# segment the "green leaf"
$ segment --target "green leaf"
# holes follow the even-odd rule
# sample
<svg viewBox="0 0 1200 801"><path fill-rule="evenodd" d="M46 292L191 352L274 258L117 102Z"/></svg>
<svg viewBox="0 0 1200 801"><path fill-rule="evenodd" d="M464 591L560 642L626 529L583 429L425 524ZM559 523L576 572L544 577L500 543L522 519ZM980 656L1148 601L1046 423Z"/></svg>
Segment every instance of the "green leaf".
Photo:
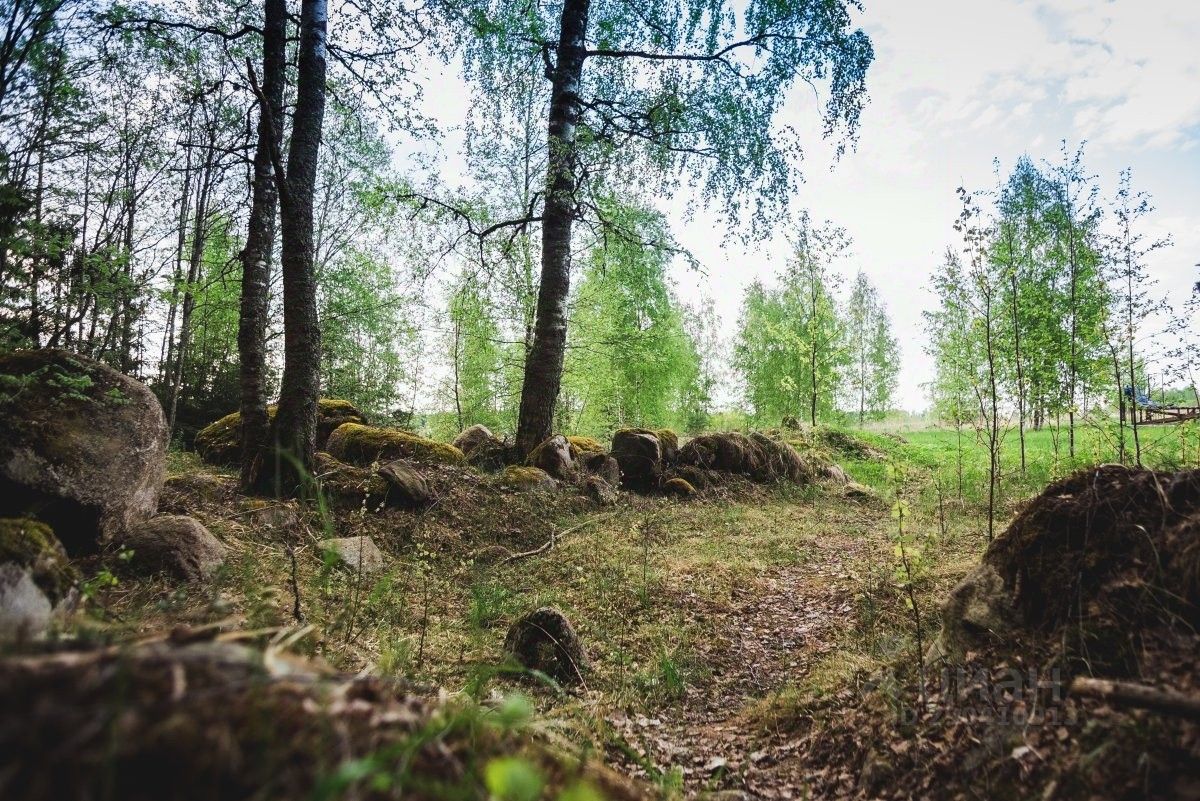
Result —
<svg viewBox="0 0 1200 801"><path fill-rule="evenodd" d="M544 782L538 770L526 760L516 757L502 757L491 760L485 768L484 774L485 784L492 797L501 801L536 801L542 790Z"/></svg>

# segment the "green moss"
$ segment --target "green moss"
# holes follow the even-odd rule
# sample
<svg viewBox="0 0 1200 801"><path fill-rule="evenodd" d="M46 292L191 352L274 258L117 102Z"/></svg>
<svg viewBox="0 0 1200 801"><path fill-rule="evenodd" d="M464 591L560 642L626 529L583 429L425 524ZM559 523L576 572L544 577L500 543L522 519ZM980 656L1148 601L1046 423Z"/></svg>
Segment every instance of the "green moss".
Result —
<svg viewBox="0 0 1200 801"><path fill-rule="evenodd" d="M583 436L567 436L567 440L574 450L580 453L602 453L606 452L604 446L595 438Z"/></svg>
<svg viewBox="0 0 1200 801"><path fill-rule="evenodd" d="M460 450L452 445L428 439L400 430L379 428L353 423L344 423L330 435L327 447L328 452L336 458L353 463L364 464L382 460L404 458L420 461L447 464L455 464L464 461L464 456Z"/></svg>
<svg viewBox="0 0 1200 801"><path fill-rule="evenodd" d="M50 527L41 522L25 518L0 518L0 563L12 562L30 568L34 582L45 592L52 602L56 603L63 598L78 579L78 574L70 564L64 550Z"/></svg>
<svg viewBox="0 0 1200 801"><path fill-rule="evenodd" d="M241 412L233 412L221 418L202 429L196 435L193 445L203 460L211 464L226 466L238 466L241 456ZM324 447L326 438L339 425L349 422L366 423L366 418L348 401L337 399L319 399L318 404L318 447ZM277 411L277 405L272 404L267 407L268 418L273 421Z"/></svg>
<svg viewBox="0 0 1200 801"><path fill-rule="evenodd" d="M508 466L500 475L498 480L501 485L521 489L543 486L550 486L553 480L547 472L537 467L519 466Z"/></svg>
<svg viewBox="0 0 1200 801"><path fill-rule="evenodd" d="M657 437L665 450L669 448L674 450L679 448L679 438L677 433L670 429L660 429L653 432Z"/></svg>

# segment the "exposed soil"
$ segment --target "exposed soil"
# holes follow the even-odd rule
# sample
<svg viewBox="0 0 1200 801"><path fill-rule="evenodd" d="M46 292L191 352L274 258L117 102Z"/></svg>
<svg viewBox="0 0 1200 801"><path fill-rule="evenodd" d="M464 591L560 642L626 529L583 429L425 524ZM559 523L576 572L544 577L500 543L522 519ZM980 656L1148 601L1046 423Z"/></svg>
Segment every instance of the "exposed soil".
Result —
<svg viewBox="0 0 1200 801"><path fill-rule="evenodd" d="M862 564L868 544L864 540L830 536L813 543L802 564L773 570L736 592L729 607L716 607L693 592L679 592L674 600L688 622L698 624L712 635L699 645L697 660L709 670L689 686L684 697L656 715L614 715L608 721L643 762L614 750L613 756L632 775L647 776L647 761L661 771L680 767L687 795L724 790L731 797L780 798L802 797L802 766L795 761L798 739L784 732L770 731L746 715L747 707L802 680L821 657L835 648L839 631L853 623L852 602L856 581L850 567Z"/></svg>

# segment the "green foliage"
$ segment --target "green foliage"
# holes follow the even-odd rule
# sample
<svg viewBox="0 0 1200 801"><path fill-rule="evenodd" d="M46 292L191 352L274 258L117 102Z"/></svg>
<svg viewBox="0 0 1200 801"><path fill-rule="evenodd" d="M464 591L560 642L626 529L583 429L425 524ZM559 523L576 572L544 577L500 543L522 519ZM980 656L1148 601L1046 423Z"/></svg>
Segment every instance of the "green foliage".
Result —
<svg viewBox="0 0 1200 801"><path fill-rule="evenodd" d="M725 0L705 0L636 6L624 0L592 1L586 23L588 48L579 95L592 101L579 107L579 173L602 185L630 187L669 197L686 187L734 216L748 210L761 223L783 211L795 180L794 167L803 149L796 129L774 123L788 90L802 82L826 84L829 91L821 114L824 133L842 145L855 134L866 97L865 77L875 54L866 33L853 27L851 13L858 4L837 1L816 4L794 0L751 3L743 9ZM544 103L547 81L530 85L530 77L545 73L540 42L558 42L563 5L517 5L490 0L471 0L461 11L475 35L466 40L464 66L490 107L478 119L491 128L498 116L520 117L528 107ZM585 213L603 219L603 211L590 207ZM669 55L694 55L700 58L672 59Z"/></svg>
<svg viewBox="0 0 1200 801"><path fill-rule="evenodd" d="M805 220L798 234L794 256L778 278L778 288L770 289L755 281L746 291L733 358L745 384L745 398L757 423L775 423L788 414L814 423L831 415L836 409L836 400L846 368L845 327L832 291L831 264L846 248L844 232L831 226L812 228Z"/></svg>
<svg viewBox="0 0 1200 801"><path fill-rule="evenodd" d="M859 271L846 310L845 326L848 352L845 386L846 401L845 408L856 412L860 426L867 418L880 419L891 407L898 380L900 357L898 344L891 331L890 320L876 290L864 273Z"/></svg>
<svg viewBox="0 0 1200 801"><path fill-rule="evenodd" d="M535 801L540 797L545 781L536 767L526 760L516 757L500 757L492 760L485 766L484 773L485 784L492 797L498 801Z"/></svg>
<svg viewBox="0 0 1200 801"><path fill-rule="evenodd" d="M608 200L604 214L619 222L621 229L636 233L636 238L611 237L592 250L572 303L572 322L559 413L561 429L593 435L605 435L619 427L676 426L687 427L705 416L711 388L696 347L684 326L684 311L674 296L666 274L673 246L663 218L650 210ZM645 242L660 243L646 248Z"/></svg>
<svg viewBox="0 0 1200 801"><path fill-rule="evenodd" d="M499 327L489 298L477 283L470 276L453 290L449 301L448 354L452 368L451 385L448 395L456 416L456 432L475 424L483 424L493 429L500 430L511 428L511 422L500 402L503 366Z"/></svg>

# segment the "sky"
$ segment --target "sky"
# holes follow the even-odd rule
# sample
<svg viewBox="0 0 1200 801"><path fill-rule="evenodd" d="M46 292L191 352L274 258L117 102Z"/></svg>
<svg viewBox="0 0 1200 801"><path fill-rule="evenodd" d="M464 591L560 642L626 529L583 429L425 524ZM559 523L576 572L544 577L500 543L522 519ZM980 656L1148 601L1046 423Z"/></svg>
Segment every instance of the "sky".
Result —
<svg viewBox="0 0 1200 801"><path fill-rule="evenodd" d="M832 145L821 141L813 91L805 86L789 97L784 120L809 133L802 183L791 203L808 209L814 220L829 220L845 228L855 244L839 270L845 277L844 295L859 268L875 283L889 310L902 354L897 406L914 411L928 406L924 384L933 377L921 312L935 305L927 280L955 236L951 226L958 212L957 186L985 190L996 186L995 159L1005 175L1022 154L1038 162L1060 160L1063 140L1072 149L1086 141L1085 164L1111 197L1121 168L1132 167L1135 188L1151 193L1156 210L1150 221L1151 233L1172 235L1174 246L1155 254L1150 269L1164 295L1180 305L1200 275L1200 87L1200 0L866 0L858 21L873 41L877 57L868 74L869 104L864 113L856 147L835 160ZM682 299L714 298L728 337L734 333L743 288L757 278L770 282L790 251L786 229L745 250L727 238L703 209L688 208L687 197L664 206L679 241L701 260L703 274L678 263L672 274ZM449 74L433 97L432 113L452 128L463 107L450 99L465 96Z"/></svg>

